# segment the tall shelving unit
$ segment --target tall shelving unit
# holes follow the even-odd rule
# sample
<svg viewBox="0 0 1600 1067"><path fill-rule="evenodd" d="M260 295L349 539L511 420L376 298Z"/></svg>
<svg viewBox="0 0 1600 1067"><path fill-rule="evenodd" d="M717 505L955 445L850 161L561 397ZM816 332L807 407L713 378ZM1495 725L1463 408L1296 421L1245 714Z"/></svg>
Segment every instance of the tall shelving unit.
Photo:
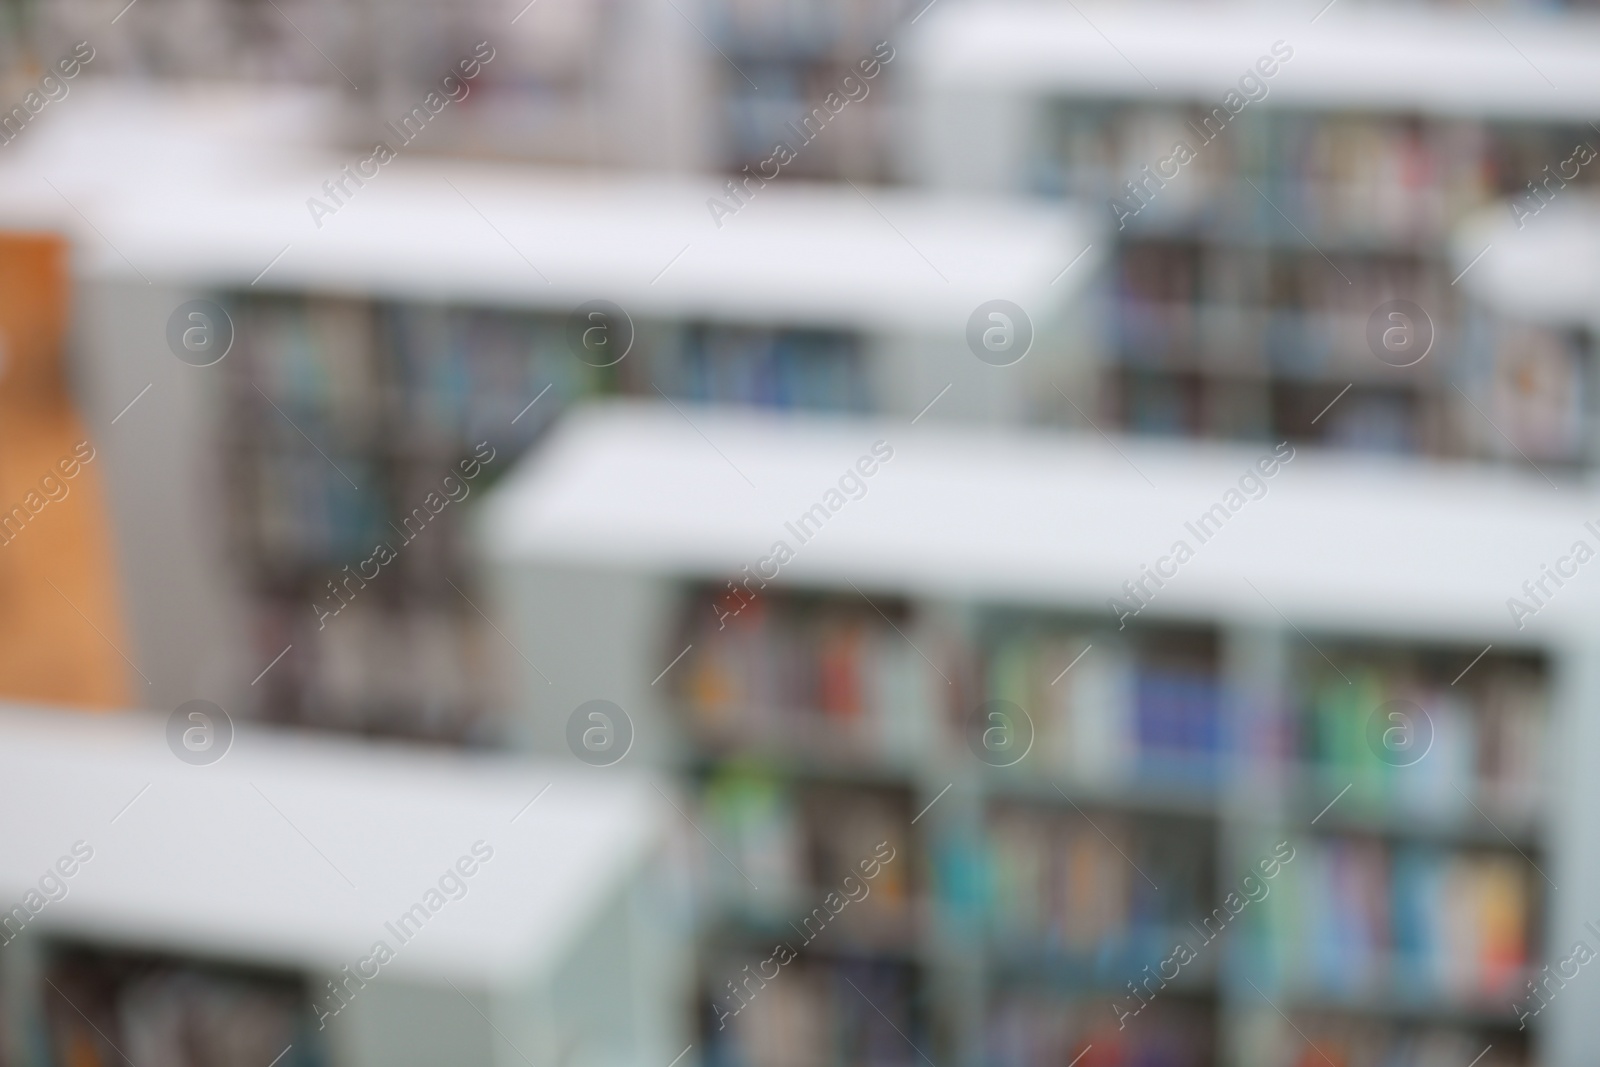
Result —
<svg viewBox="0 0 1600 1067"><path fill-rule="evenodd" d="M1600 89L1581 58L1600 41L1600 22L1587 13L1502 14L1493 21L1467 10L1348 6L1321 13L1243 7L1106 9L1091 14L1020 0L948 6L930 14L910 51L920 139L912 167L936 184L1076 196L1102 207L1116 239L1097 405L1106 419L1132 433L1254 440L1292 439L1343 448L1579 467L1592 461L1593 360L1588 333L1486 318L1459 296L1464 261L1451 259L1451 235L1475 210L1528 190L1562 169L1541 197L1573 198L1595 181L1593 168L1572 165L1575 145L1600 143L1589 123L1600 111ZM1433 351L1414 366L1374 358L1368 319L1390 300L1409 300L1431 319Z"/></svg>
<svg viewBox="0 0 1600 1067"><path fill-rule="evenodd" d="M1590 502L1521 476L1482 477L1303 453L1123 631L1105 599L1258 457L1247 449L1088 441L858 422L770 427L729 412L696 411L704 440L665 411L626 406L567 419L539 455L497 490L482 533L497 570L498 606L519 646L572 666L551 685L525 671L524 725L530 745L559 751L567 714L586 699L612 699L633 718L638 758L681 768L698 784L699 802L683 812L706 837L701 1035L725 1064L900 1062L1043 1064L1067 1060L1212 1064L1381 1063L1380 1055L1484 1056L1482 1063L1578 1065L1589 1046L1593 999L1573 983L1521 1032L1513 1010L1531 974L1577 934L1596 866L1578 817L1589 796L1579 757L1550 751L1549 739L1580 734L1593 597L1575 586L1519 633L1502 604L1543 545L1564 545ZM881 834L906 862L905 903L828 928L810 947L788 923L824 904L834 861L808 845L820 824L834 842ZM733 616L728 597L785 528L875 440L892 442L894 459ZM990 699L1025 708L1035 728L1031 749L1012 767L979 760L968 742L972 714ZM1365 739L1373 715L1392 699L1426 711L1434 742L1413 767L1384 762ZM741 980L784 939L798 952L723 1031L716 1026ZM1130 986L1160 969L1184 937L1196 954L1139 1015ZM842 818L826 802L843 791L856 797Z"/></svg>
<svg viewBox="0 0 1600 1067"><path fill-rule="evenodd" d="M670 885L682 863L646 777L629 774L602 782L560 765L277 731L241 724L221 759L199 766L175 760L165 738L165 712L88 716L6 704L0 710L4 851L0 864L0 1058L13 1067L146 1061L183 1065L274 1058L296 1067L350 1067L447 1062L503 1067L532 1058L606 1067L664 1062L683 1047L686 946Z"/></svg>

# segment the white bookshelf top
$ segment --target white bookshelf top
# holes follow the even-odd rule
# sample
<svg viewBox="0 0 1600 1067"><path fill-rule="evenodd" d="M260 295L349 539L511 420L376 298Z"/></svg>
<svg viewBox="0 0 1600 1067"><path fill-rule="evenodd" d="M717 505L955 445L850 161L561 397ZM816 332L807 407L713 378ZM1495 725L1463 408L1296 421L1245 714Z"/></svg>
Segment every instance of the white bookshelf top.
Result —
<svg viewBox="0 0 1600 1067"><path fill-rule="evenodd" d="M1592 60L1600 46L1600 19L1584 15L1510 12L1499 6L1487 15L1468 8L1392 8L1346 2L1302 4L1274 5L1158 3L1060 4L1049 0L995 0L983 3L944 3L928 12L907 51L921 78L956 89L975 88L1089 98L1192 99L1216 107L1249 67L1279 39L1294 49L1294 56L1270 81L1262 105L1589 121L1600 111L1600 69Z"/></svg>
<svg viewBox="0 0 1600 1067"><path fill-rule="evenodd" d="M1453 272L1465 271L1460 284L1495 310L1516 318L1558 326L1586 326L1600 330L1600 200L1566 188L1542 211L1518 221L1507 202L1496 203L1465 221L1454 236L1452 246Z"/></svg>
<svg viewBox="0 0 1600 1067"><path fill-rule="evenodd" d="M10 908L79 839L93 848L93 857L68 880L68 896L43 908L29 927L103 942L332 972L371 954L374 941L399 942L385 926L410 909L481 838L494 852L466 882L467 895L443 904L380 973L485 986L535 977L560 960L661 841L663 798L627 771L529 762L242 727L224 759L207 767L182 764L165 745L165 714L96 715L0 706L0 901Z"/></svg>
<svg viewBox="0 0 1600 1067"><path fill-rule="evenodd" d="M84 84L44 111L0 157L0 223L64 228L76 237L84 273L190 286L317 291L519 306L565 312L590 299L610 299L632 315L960 334L973 307L995 297L1013 300L1046 322L1095 268L1093 254L1057 282L1067 264L1096 239L1087 217L1059 206L786 181L757 190L743 208L717 226L706 202L722 190L719 179L552 170L433 158L405 149L317 226L306 201L372 151L322 147L306 99Z"/></svg>
<svg viewBox="0 0 1600 1067"><path fill-rule="evenodd" d="M1268 449L1076 436L1051 432L1006 432L846 420L803 420L707 409L625 404L578 409L484 504L483 537L491 557L511 564L612 569L724 580L767 556L780 538L796 552L780 579L880 592L1080 608L1114 621L1106 601L1184 538L1196 552L1140 616L1248 620L1318 629L1505 642L1549 641L1600 618L1600 569L1571 581L1519 632L1506 603L1581 538L1597 549L1600 538L1582 525L1600 517L1600 501L1589 491L1551 488L1538 476L1460 466L1333 456L1303 449L1268 482L1268 496L1247 503L1203 544L1184 526L1216 503ZM788 528L880 437L895 454L870 480L866 496L848 503L803 545Z"/></svg>

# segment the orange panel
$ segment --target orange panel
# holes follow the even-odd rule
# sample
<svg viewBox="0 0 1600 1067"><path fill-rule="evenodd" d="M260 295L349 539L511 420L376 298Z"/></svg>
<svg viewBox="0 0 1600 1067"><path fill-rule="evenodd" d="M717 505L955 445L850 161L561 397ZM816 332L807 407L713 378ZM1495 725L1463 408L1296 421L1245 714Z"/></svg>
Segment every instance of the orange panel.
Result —
<svg viewBox="0 0 1600 1067"><path fill-rule="evenodd" d="M0 698L59 703L101 708L126 707L131 703L130 677L143 686L122 652L132 652L123 628L108 512L100 480L103 465L70 401L63 370L70 290L67 243L57 235L0 233Z"/></svg>

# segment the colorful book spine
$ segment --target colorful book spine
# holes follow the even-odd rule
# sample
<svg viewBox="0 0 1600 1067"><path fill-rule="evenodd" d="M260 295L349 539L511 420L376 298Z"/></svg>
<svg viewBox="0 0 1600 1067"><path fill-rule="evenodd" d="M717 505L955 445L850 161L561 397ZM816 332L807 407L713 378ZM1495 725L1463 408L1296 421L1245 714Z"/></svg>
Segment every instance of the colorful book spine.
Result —
<svg viewBox="0 0 1600 1067"><path fill-rule="evenodd" d="M726 1004L729 997L741 997L738 1014L722 1015L723 1009L711 1008L702 1029L709 1039L704 1061L711 1067L825 1067L835 1063L864 1062L903 1067L922 1062L915 1048L928 1048L931 1043L916 1009L917 981L910 968L891 963L830 960L806 953L783 965L777 976L758 985L752 980L732 988L711 989L711 1004ZM707 983L715 985L720 977L756 973L765 956L753 954L713 957Z"/></svg>

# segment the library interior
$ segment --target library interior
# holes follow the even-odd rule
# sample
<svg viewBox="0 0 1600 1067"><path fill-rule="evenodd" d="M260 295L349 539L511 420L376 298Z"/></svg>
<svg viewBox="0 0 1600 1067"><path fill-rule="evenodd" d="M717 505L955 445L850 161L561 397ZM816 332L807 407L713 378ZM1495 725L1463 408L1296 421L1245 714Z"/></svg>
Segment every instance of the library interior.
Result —
<svg viewBox="0 0 1600 1067"><path fill-rule="evenodd" d="M0 0L0 1067L1594 1067L1600 1029L1600 774L1600 457L1600 2L1575 0Z"/></svg>

